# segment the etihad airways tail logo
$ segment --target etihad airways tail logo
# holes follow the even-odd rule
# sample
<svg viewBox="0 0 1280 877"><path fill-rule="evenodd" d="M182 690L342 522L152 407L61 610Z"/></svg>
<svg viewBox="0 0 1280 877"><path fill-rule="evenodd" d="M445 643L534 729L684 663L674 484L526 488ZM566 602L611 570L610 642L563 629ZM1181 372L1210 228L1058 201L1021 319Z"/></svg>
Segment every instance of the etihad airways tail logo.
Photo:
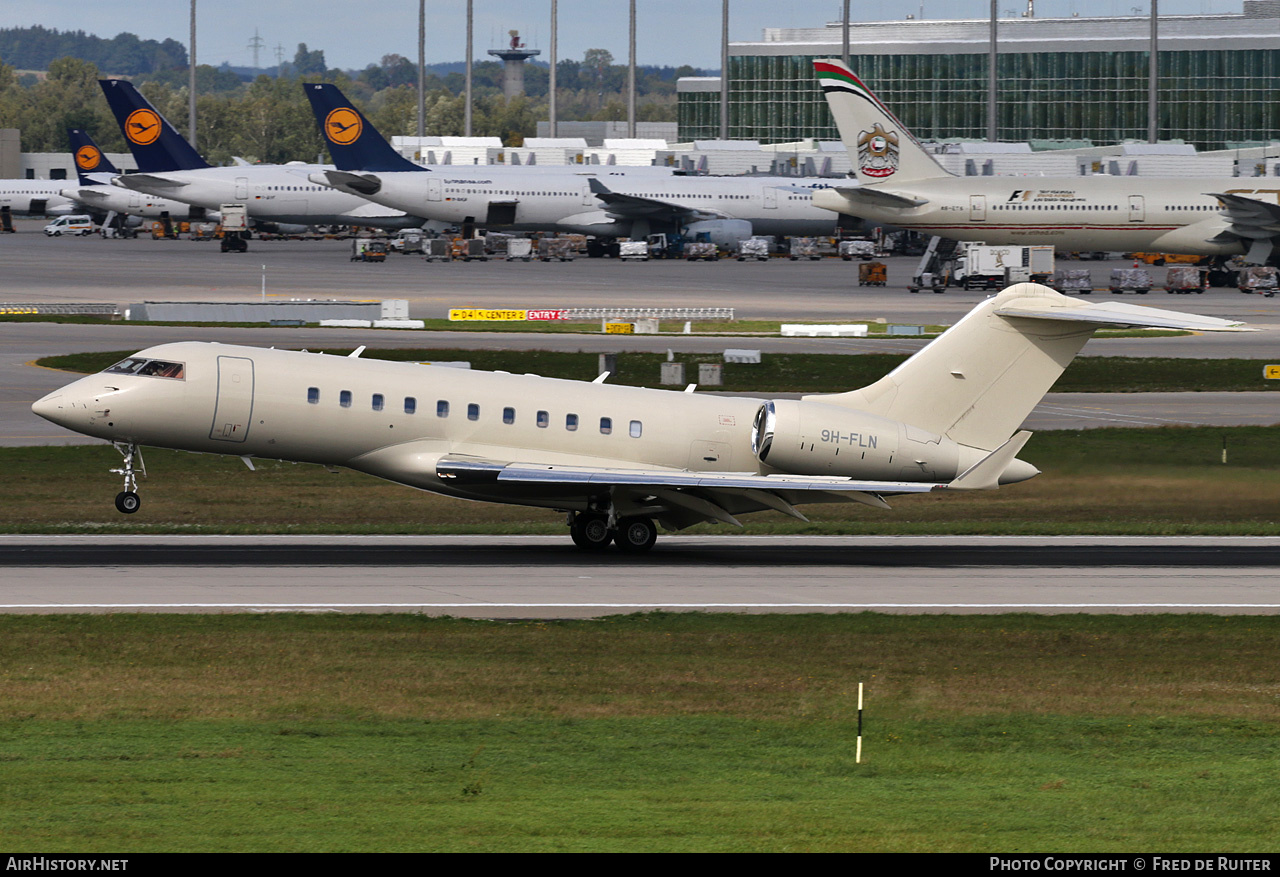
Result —
<svg viewBox="0 0 1280 877"><path fill-rule="evenodd" d="M887 131L877 122L871 131L860 131L857 143L858 169L861 174L878 179L886 178L895 173L899 165L899 138L897 132Z"/></svg>
<svg viewBox="0 0 1280 877"><path fill-rule="evenodd" d="M360 115L350 108L342 107L332 111L327 115L323 126L325 135L330 141L339 145L349 145L358 139L362 130L362 123Z"/></svg>
<svg viewBox="0 0 1280 877"><path fill-rule="evenodd" d="M82 171L88 172L97 168L101 161L102 156L98 148L93 145L84 145L77 150L74 156L77 167Z"/></svg>
<svg viewBox="0 0 1280 877"><path fill-rule="evenodd" d="M161 133L161 120L157 113L150 109L139 109L132 112L126 119L124 126L124 132L127 139L138 145L145 146L154 143L159 137Z"/></svg>

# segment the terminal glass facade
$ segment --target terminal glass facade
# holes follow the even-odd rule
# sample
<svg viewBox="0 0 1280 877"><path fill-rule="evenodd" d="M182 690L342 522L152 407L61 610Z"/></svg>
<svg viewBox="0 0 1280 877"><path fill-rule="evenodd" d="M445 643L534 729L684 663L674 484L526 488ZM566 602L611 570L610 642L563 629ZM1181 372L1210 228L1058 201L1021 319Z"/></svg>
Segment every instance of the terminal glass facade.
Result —
<svg viewBox="0 0 1280 877"><path fill-rule="evenodd" d="M998 63L1000 141L1088 139L1100 143L1147 139L1147 52L1044 52L1000 54ZM1243 142L1280 139L1280 48L1267 49L1171 51L1159 53L1159 139L1181 139L1201 149L1222 149ZM916 136L923 140L986 139L987 56L983 54L920 54L912 55L851 55L851 66ZM741 56L730 57L729 138L779 142L810 138L833 141L839 137L812 71L812 60L827 55ZM719 135L719 96L716 92L679 95L680 140L713 139Z"/></svg>

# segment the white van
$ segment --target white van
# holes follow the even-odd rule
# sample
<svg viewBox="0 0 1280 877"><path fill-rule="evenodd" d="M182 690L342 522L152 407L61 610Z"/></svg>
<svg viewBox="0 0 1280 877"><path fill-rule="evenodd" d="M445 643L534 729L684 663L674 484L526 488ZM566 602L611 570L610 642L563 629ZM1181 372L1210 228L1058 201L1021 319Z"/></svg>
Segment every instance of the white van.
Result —
<svg viewBox="0 0 1280 877"><path fill-rule="evenodd" d="M56 219L44 227L44 233L48 236L59 236L63 234L72 234L80 236L91 234L94 230L94 223L89 215L68 215Z"/></svg>

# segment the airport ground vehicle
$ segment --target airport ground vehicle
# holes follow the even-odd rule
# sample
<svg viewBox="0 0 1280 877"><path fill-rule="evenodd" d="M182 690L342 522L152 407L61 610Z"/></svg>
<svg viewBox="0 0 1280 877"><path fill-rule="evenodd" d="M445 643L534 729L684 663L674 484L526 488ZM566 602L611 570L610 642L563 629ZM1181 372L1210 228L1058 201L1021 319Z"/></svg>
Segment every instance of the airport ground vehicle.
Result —
<svg viewBox="0 0 1280 877"><path fill-rule="evenodd" d="M1123 258L1132 259L1150 265L1159 267L1168 264L1184 264L1195 265L1200 263L1204 257L1195 255L1183 254L1134 252L1136 253L1125 253Z"/></svg>
<svg viewBox="0 0 1280 877"><path fill-rule="evenodd" d="M1280 272L1277 268L1270 266L1254 266L1241 269L1238 276L1238 287L1241 292L1262 294L1267 297L1274 296L1280 283Z"/></svg>
<svg viewBox="0 0 1280 877"><path fill-rule="evenodd" d="M1054 271L1052 278L1048 285L1061 293L1076 293L1082 295L1091 294L1093 290L1091 272L1087 269L1059 269Z"/></svg>
<svg viewBox="0 0 1280 877"><path fill-rule="evenodd" d="M687 261L719 261L718 249L714 243L699 241L684 243L683 252L683 258Z"/></svg>
<svg viewBox="0 0 1280 877"><path fill-rule="evenodd" d="M875 243L870 240L847 240L840 242L838 250L841 258L846 261L856 258L868 261L875 257L876 249Z"/></svg>
<svg viewBox="0 0 1280 877"><path fill-rule="evenodd" d="M859 266L859 286L885 286L887 281L887 266L881 261L862 262Z"/></svg>
<svg viewBox="0 0 1280 877"><path fill-rule="evenodd" d="M424 257L427 262L440 261L452 261L452 244L450 240L445 238L433 238L424 242Z"/></svg>
<svg viewBox="0 0 1280 877"><path fill-rule="evenodd" d="M769 261L769 241L763 238L754 237L747 240L739 242L737 260L742 261L753 259L760 261Z"/></svg>
<svg viewBox="0 0 1280 877"><path fill-rule="evenodd" d="M352 250L351 261L374 262L385 262L388 250L387 242L370 238L353 238L352 243Z"/></svg>
<svg viewBox="0 0 1280 877"><path fill-rule="evenodd" d="M423 251L423 243L424 237L421 230L405 230L391 240L388 246L390 250L406 255L421 255Z"/></svg>
<svg viewBox="0 0 1280 877"><path fill-rule="evenodd" d="M1003 288L1009 278L1007 271L1025 269L1027 276L1020 279L1036 282L1045 282L1052 276L1054 269L1054 248L1050 246L1021 246L1007 245L991 246L981 243L974 242L962 244L954 275L955 283L967 290L984 289L994 290Z"/></svg>
<svg viewBox="0 0 1280 877"><path fill-rule="evenodd" d="M56 218L44 227L43 231L48 236L74 235L83 236L91 234L94 230L94 223L89 215L69 215Z"/></svg>
<svg viewBox="0 0 1280 877"><path fill-rule="evenodd" d="M1165 285L1165 290L1169 293L1203 293L1208 286L1208 272L1190 264L1168 268Z"/></svg>
<svg viewBox="0 0 1280 877"><path fill-rule="evenodd" d="M649 261L649 244L645 241L621 241L619 244L619 258L625 261Z"/></svg>
<svg viewBox="0 0 1280 877"><path fill-rule="evenodd" d="M243 204L231 203L220 205L221 224L220 222L221 238L220 248L221 252L246 252L249 233L247 210Z"/></svg>
<svg viewBox="0 0 1280 877"><path fill-rule="evenodd" d="M538 241L538 257L541 261L548 262L555 260L563 262L572 261L574 257L572 241L563 237L543 238Z"/></svg>
<svg viewBox="0 0 1280 877"><path fill-rule="evenodd" d="M469 262L474 260L483 261L488 261L489 257L485 249L485 241L481 238L455 238L452 242L451 255L454 260L460 260Z"/></svg>
<svg viewBox="0 0 1280 877"><path fill-rule="evenodd" d="M1153 285L1149 273L1146 269L1138 268L1118 268L1111 271L1109 287L1112 294L1121 294L1126 291L1131 291L1140 294L1147 294Z"/></svg>
<svg viewBox="0 0 1280 877"><path fill-rule="evenodd" d="M512 238L507 241L505 259L509 261L521 260L527 262L531 261L533 257L532 240L528 238Z"/></svg>
<svg viewBox="0 0 1280 877"><path fill-rule="evenodd" d="M820 260L821 257L818 250L818 244L816 238L804 237L792 237L789 257L793 262L803 258L815 261Z"/></svg>

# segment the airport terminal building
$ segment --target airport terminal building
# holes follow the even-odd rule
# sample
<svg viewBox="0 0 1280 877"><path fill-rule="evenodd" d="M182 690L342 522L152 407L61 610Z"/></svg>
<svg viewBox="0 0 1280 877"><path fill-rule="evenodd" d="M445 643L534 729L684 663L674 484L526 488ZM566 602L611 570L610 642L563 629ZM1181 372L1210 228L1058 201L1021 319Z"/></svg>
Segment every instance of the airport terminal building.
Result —
<svg viewBox="0 0 1280 877"><path fill-rule="evenodd" d="M998 140L1052 142L1087 140L1099 144L1146 139L1150 24L1146 16L1066 19L1010 18L998 20ZM1159 139L1186 141L1205 151L1280 139L1280 0L1243 0L1243 13L1160 17L1159 24ZM850 62L853 69L921 140L982 139L986 138L989 21L980 19L853 22L850 26ZM729 138L768 142L838 138L813 72L812 59L842 55L842 25L835 21L819 28L765 29L762 40L729 44ZM716 139L720 134L719 79L693 78L678 82L679 139L685 141Z"/></svg>

